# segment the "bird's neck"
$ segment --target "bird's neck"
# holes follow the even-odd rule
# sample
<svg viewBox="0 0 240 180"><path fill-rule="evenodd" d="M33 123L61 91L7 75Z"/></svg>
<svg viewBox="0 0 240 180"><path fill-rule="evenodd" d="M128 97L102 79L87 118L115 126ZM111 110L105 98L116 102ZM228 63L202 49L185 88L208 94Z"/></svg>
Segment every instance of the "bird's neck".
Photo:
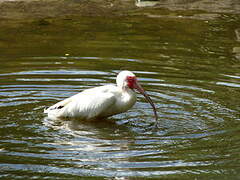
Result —
<svg viewBox="0 0 240 180"><path fill-rule="evenodd" d="M127 101L131 101L136 99L136 96L134 90L131 89L127 87L128 88L123 88L122 91L122 96L123 100L127 102Z"/></svg>

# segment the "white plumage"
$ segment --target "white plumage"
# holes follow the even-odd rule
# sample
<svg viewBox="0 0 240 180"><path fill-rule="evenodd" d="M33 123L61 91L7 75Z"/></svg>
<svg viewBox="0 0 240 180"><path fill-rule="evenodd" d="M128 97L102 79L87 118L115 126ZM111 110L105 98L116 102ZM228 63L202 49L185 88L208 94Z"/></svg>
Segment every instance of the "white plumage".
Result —
<svg viewBox="0 0 240 180"><path fill-rule="evenodd" d="M128 71L123 71L118 74L116 81L118 85L107 85L93 88L85 90L73 96L61 101L50 107L44 110L44 113L47 113L50 118L59 118L63 117L68 118L76 118L80 119L89 120L108 117L117 114L124 112L130 109L134 105L136 101L136 97L135 93L133 89L136 89L146 97L153 107L156 118L157 120L157 115L155 109L155 107L150 98L146 95L144 91L138 83L136 77L132 72Z"/></svg>

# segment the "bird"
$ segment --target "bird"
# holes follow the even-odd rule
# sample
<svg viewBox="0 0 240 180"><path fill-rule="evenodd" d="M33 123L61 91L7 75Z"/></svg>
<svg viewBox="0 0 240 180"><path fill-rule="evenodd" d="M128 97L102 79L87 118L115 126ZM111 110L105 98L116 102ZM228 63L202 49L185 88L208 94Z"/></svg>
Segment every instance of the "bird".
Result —
<svg viewBox="0 0 240 180"><path fill-rule="evenodd" d="M116 81L116 85L105 85L92 88L84 90L81 92L68 98L61 101L43 110L47 114L49 118L75 118L83 120L93 120L105 118L121 113L125 112L131 108L135 104L137 100L135 90L142 94L150 104L153 109L154 115L157 122L158 118L156 108L152 100L138 82L137 78L133 72L126 70L120 72L117 76Z"/></svg>

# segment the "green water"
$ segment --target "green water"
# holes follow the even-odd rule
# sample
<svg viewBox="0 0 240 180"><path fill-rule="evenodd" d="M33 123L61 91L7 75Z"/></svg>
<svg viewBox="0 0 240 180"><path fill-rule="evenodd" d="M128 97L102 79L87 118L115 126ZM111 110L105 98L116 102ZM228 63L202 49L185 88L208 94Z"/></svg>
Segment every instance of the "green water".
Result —
<svg viewBox="0 0 240 180"><path fill-rule="evenodd" d="M236 15L220 14L218 18L208 19L189 18L187 14L182 17L174 16L157 16L161 11L155 10L144 15L134 12L130 16L118 17L82 17L21 21L1 21L0 26L0 63L0 178L12 179L16 178L37 179L73 179L81 177L102 177L109 179L116 177L124 179L137 177L154 178L201 179L238 179L240 172L240 156L239 152L240 144L240 106L239 102L240 92L240 60L237 53L232 51L240 46L235 30L239 28L240 17ZM150 129L154 118L150 105L145 102L143 97L139 95L138 101L134 107L127 112L100 122L56 121L47 119L43 113L43 108L88 88L115 82L115 75L122 69L132 70L138 77L142 85L155 103L158 111L160 128L156 130Z"/></svg>

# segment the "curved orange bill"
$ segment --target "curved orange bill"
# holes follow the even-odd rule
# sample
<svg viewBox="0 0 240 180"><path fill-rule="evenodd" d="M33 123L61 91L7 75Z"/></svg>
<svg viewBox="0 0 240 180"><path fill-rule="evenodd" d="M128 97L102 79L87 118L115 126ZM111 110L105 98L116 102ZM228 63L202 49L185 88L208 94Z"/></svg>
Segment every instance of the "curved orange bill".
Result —
<svg viewBox="0 0 240 180"><path fill-rule="evenodd" d="M151 105L152 106L156 121L158 120L157 112L154 104L151 99L144 90L141 86L142 85L138 84L137 80L134 84L134 88L146 98L146 99Z"/></svg>

